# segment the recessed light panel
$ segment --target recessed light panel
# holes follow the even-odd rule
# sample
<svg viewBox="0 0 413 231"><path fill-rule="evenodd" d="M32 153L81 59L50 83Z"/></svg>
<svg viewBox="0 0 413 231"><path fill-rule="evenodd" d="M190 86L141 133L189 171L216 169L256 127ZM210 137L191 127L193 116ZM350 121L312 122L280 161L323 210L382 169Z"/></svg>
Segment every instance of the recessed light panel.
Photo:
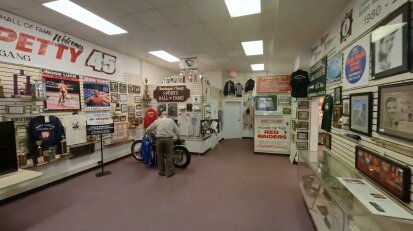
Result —
<svg viewBox="0 0 413 231"><path fill-rule="evenodd" d="M162 59L169 62L176 62L181 61L178 58L162 50L158 51L153 51L147 52Z"/></svg>
<svg viewBox="0 0 413 231"><path fill-rule="evenodd" d="M242 46L246 55L249 56L258 55L262 55L263 53L263 41L261 40L257 40L259 41L254 41L242 42Z"/></svg>
<svg viewBox="0 0 413 231"><path fill-rule="evenodd" d="M259 0L225 0L225 3L230 14L231 18L261 13L261 1Z"/></svg>
<svg viewBox="0 0 413 231"><path fill-rule="evenodd" d="M251 64L251 69L254 71L263 71L264 69L264 64Z"/></svg>
<svg viewBox="0 0 413 231"><path fill-rule="evenodd" d="M59 0L55 1L49 2L42 5L56 11L75 20L87 25L104 33L109 35L113 35L126 33L128 32L106 20L91 12L72 2L68 0Z"/></svg>

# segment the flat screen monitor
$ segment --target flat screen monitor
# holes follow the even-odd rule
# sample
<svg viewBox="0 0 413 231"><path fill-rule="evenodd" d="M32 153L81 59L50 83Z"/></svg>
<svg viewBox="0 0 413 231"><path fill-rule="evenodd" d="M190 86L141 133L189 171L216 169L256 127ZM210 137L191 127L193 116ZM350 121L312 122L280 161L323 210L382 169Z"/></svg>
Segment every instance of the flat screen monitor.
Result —
<svg viewBox="0 0 413 231"><path fill-rule="evenodd" d="M14 122L0 122L0 158L0 175L8 174L9 173L16 172L18 169L17 158L15 137Z"/></svg>

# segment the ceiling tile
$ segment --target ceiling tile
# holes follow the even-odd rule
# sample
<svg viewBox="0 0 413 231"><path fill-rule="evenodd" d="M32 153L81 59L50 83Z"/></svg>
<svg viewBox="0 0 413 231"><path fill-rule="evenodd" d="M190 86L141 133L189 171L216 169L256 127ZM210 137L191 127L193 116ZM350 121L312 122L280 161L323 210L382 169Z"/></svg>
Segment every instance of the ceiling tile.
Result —
<svg viewBox="0 0 413 231"><path fill-rule="evenodd" d="M150 11L134 13L133 12L133 17L140 23L151 29L160 29L174 27L174 25L164 16L157 11L156 10L152 10Z"/></svg>
<svg viewBox="0 0 413 231"><path fill-rule="evenodd" d="M106 0L110 5L113 10L118 10L123 12L130 13L141 12L155 9L155 6L150 3L150 1L144 0L121 0L123 1L117 0Z"/></svg>
<svg viewBox="0 0 413 231"><path fill-rule="evenodd" d="M163 7L175 5L180 4L186 2L186 0L147 0L151 2L151 4L152 4L157 7Z"/></svg>
<svg viewBox="0 0 413 231"><path fill-rule="evenodd" d="M230 17L227 9L223 0L191 0L190 5L194 13L195 14L203 21L222 20L226 20L230 19Z"/></svg>
<svg viewBox="0 0 413 231"><path fill-rule="evenodd" d="M189 4L178 4L180 5L176 5L168 7L159 8L159 11L165 16L172 22L183 27L185 27L186 24L194 22L200 22L200 21L197 15L193 13L188 5Z"/></svg>

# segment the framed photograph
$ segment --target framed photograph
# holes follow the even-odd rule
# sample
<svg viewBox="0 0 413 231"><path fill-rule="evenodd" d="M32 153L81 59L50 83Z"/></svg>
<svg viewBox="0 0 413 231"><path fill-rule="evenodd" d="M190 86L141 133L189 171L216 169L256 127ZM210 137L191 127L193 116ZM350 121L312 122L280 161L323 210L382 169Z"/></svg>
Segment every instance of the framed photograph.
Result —
<svg viewBox="0 0 413 231"><path fill-rule="evenodd" d="M308 142L296 142L297 150L308 150ZM298 137L297 138L298 140Z"/></svg>
<svg viewBox="0 0 413 231"><path fill-rule="evenodd" d="M119 122L120 121L120 117L119 116L115 116L114 118L113 116L113 122Z"/></svg>
<svg viewBox="0 0 413 231"><path fill-rule="evenodd" d="M410 202L411 169L406 165L401 164L360 146L356 146L356 158L355 167L361 172L369 178L379 184L389 192L405 202Z"/></svg>
<svg viewBox="0 0 413 231"><path fill-rule="evenodd" d="M304 101L300 100L298 101L297 102L297 108L300 109L309 109L309 101L307 100Z"/></svg>
<svg viewBox="0 0 413 231"><path fill-rule="evenodd" d="M327 62L327 77L326 84L329 85L336 83L340 81L341 81L343 58L342 60L342 56L343 57L342 53L339 53L329 60Z"/></svg>
<svg viewBox="0 0 413 231"><path fill-rule="evenodd" d="M256 111L277 111L277 95L263 95L259 96L255 96L255 105Z"/></svg>
<svg viewBox="0 0 413 231"><path fill-rule="evenodd" d="M141 92L141 87L140 86L134 85L134 93L136 94L140 94Z"/></svg>
<svg viewBox="0 0 413 231"><path fill-rule="evenodd" d="M338 128L342 128L341 123L339 123L340 118L342 117L343 111L343 107L340 105L334 105L333 108L333 127Z"/></svg>
<svg viewBox="0 0 413 231"><path fill-rule="evenodd" d="M128 93L131 93L129 94L134 93L134 85L128 84Z"/></svg>
<svg viewBox="0 0 413 231"><path fill-rule="evenodd" d="M127 120L127 116L123 115L121 116L119 116L119 120L122 121L126 121ZM127 108L127 107L126 106L126 108Z"/></svg>
<svg viewBox="0 0 413 231"><path fill-rule="evenodd" d="M283 108L283 114L291 114L291 109L289 108Z"/></svg>
<svg viewBox="0 0 413 231"><path fill-rule="evenodd" d="M309 128L309 122L305 121L298 121L297 124L297 130L308 130Z"/></svg>
<svg viewBox="0 0 413 231"><path fill-rule="evenodd" d="M110 84L108 80L104 79L88 77L84 77L83 79L84 103L85 107L85 111L101 111L110 110L110 103L111 101L109 92L110 88Z"/></svg>
<svg viewBox="0 0 413 231"><path fill-rule="evenodd" d="M178 112L177 103L168 103L167 108L168 106L168 116L171 117L177 117Z"/></svg>
<svg viewBox="0 0 413 231"><path fill-rule="evenodd" d="M119 94L119 101L122 102L126 102L128 99L128 95L126 94Z"/></svg>
<svg viewBox="0 0 413 231"><path fill-rule="evenodd" d="M211 120L200 120L201 128L200 126L201 131L200 129L201 134L213 134L218 133L220 132L219 127L219 120L217 119L213 119Z"/></svg>
<svg viewBox="0 0 413 231"><path fill-rule="evenodd" d="M110 92L118 92L119 90L118 82L110 82Z"/></svg>
<svg viewBox="0 0 413 231"><path fill-rule="evenodd" d="M136 103L140 103L141 101L141 96L134 96L134 102Z"/></svg>
<svg viewBox="0 0 413 231"><path fill-rule="evenodd" d="M327 148L331 150L331 134L327 133L323 133L323 145Z"/></svg>
<svg viewBox="0 0 413 231"><path fill-rule="evenodd" d="M119 102L119 94L117 93L111 93L111 103L115 103Z"/></svg>
<svg viewBox="0 0 413 231"><path fill-rule="evenodd" d="M21 105L22 106L18 105L14 105L12 106L6 106L6 113L9 114L25 114L25 106Z"/></svg>
<svg viewBox="0 0 413 231"><path fill-rule="evenodd" d="M119 93L127 93L127 84L121 83L119 83Z"/></svg>
<svg viewBox="0 0 413 231"><path fill-rule="evenodd" d="M413 81L408 83L379 86L378 112L377 127L377 132L387 135L405 139L409 140L413 140Z"/></svg>
<svg viewBox="0 0 413 231"><path fill-rule="evenodd" d="M309 118L309 111L297 111L297 118L300 120L308 120Z"/></svg>
<svg viewBox="0 0 413 231"><path fill-rule="evenodd" d="M141 110L141 104L138 104L134 107L138 110Z"/></svg>
<svg viewBox="0 0 413 231"><path fill-rule="evenodd" d="M410 59L409 56L409 42L410 14L410 4L407 3L389 15L377 26L374 29L371 33L372 68L372 78L377 79L394 75L408 71Z"/></svg>
<svg viewBox="0 0 413 231"><path fill-rule="evenodd" d="M291 106L291 96L279 95L278 98L278 106L281 107L287 106Z"/></svg>
<svg viewBox="0 0 413 231"><path fill-rule="evenodd" d="M31 113L32 115L36 115L40 113L40 107L37 105L32 105L31 108Z"/></svg>
<svg viewBox="0 0 413 231"><path fill-rule="evenodd" d="M350 94L350 130L364 135L371 136L372 130L372 100L373 96L372 92L368 92L364 93Z"/></svg>
<svg viewBox="0 0 413 231"><path fill-rule="evenodd" d="M203 107L204 113L204 119L209 120L211 117L211 107L208 103L208 105L204 105Z"/></svg>
<svg viewBox="0 0 413 231"><path fill-rule="evenodd" d="M342 98L343 112L343 116L350 116L350 99L348 98L344 98L343 100Z"/></svg>
<svg viewBox="0 0 413 231"><path fill-rule="evenodd" d="M126 104L121 104L121 112L123 113L127 113L128 111L128 105Z"/></svg>
<svg viewBox="0 0 413 231"><path fill-rule="evenodd" d="M308 132L297 132L297 140L308 140Z"/></svg>
<svg viewBox="0 0 413 231"><path fill-rule="evenodd" d="M337 105L341 105L342 99L342 88L341 86L339 87L334 88L334 104Z"/></svg>

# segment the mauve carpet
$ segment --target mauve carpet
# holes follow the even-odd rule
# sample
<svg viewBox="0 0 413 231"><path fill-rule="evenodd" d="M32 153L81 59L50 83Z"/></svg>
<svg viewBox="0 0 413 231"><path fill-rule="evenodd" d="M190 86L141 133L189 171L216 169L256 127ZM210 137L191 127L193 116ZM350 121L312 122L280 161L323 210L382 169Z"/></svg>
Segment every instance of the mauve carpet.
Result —
<svg viewBox="0 0 413 231"><path fill-rule="evenodd" d="M296 165L291 165L287 157L263 155L254 155L252 140L224 140L220 145L222 152L218 146L203 156L194 156L188 168L184 170L178 170L174 176L169 178L159 176L156 170L147 168L130 157L111 164L106 168L112 171L112 175L96 178L95 171L91 171L6 204L0 207L0 231L36 230L41 231L88 231L92 230L107 231L117 230L162 231L170 230L177 231L296 231L315 230L307 211L297 183L297 172Z"/></svg>

